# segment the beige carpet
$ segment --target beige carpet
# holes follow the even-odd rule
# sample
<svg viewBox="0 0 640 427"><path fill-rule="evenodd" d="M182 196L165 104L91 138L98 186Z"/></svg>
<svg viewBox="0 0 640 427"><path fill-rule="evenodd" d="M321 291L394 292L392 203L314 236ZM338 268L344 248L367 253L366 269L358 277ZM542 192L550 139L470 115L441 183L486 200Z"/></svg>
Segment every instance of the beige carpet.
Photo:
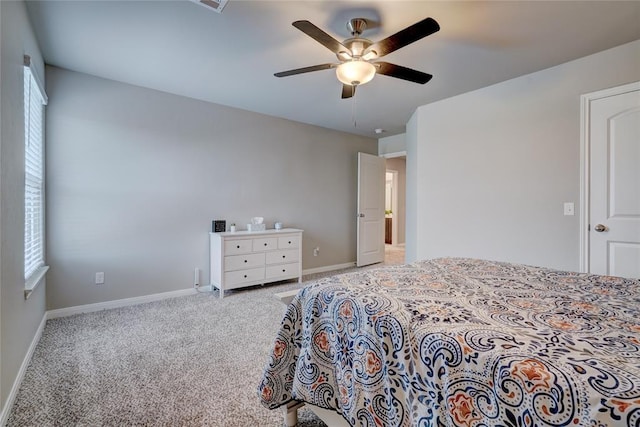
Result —
<svg viewBox="0 0 640 427"><path fill-rule="evenodd" d="M48 320L29 366L8 420L8 426L240 426L282 426L281 410L270 411L260 405L256 390L285 307L274 297L274 293L299 288L299 283L290 282L230 292L223 300L209 293L176 298L128 307ZM309 410L301 410L299 426L325 426ZM385 265L404 261L404 250L388 246ZM304 277L308 281L334 272Z"/></svg>

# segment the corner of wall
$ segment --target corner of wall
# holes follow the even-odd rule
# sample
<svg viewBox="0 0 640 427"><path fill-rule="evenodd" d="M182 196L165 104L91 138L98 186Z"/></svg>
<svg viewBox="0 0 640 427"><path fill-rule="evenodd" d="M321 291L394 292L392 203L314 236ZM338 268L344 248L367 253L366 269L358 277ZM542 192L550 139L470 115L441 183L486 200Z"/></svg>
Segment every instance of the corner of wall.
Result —
<svg viewBox="0 0 640 427"><path fill-rule="evenodd" d="M406 194L405 198L406 202L405 245L405 263L413 262L417 260L417 247L418 223L417 219L418 199L418 182L417 178L418 152L417 142L418 138L418 110L416 110L406 125L406 134L404 135L406 154Z"/></svg>

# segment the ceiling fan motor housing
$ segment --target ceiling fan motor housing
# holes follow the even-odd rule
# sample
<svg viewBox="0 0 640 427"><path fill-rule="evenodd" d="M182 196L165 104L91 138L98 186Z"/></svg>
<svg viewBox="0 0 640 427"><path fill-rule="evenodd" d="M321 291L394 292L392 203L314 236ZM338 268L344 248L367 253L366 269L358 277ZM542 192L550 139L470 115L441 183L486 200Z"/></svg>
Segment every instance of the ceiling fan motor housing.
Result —
<svg viewBox="0 0 640 427"><path fill-rule="evenodd" d="M340 51L337 55L338 59L342 61L354 59L356 60L361 58L368 47L373 44L370 40L363 38L357 37L344 40L343 45L350 51L344 53Z"/></svg>

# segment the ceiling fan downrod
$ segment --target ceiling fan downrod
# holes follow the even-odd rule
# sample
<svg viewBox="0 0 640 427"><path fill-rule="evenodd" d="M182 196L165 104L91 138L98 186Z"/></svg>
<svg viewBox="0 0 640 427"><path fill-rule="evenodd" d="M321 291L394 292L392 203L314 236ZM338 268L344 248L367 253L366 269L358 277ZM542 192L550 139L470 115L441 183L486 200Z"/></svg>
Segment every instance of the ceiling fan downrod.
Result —
<svg viewBox="0 0 640 427"><path fill-rule="evenodd" d="M367 21L362 18L354 18L349 20L346 25L348 29L353 37L358 37L366 30L367 26Z"/></svg>

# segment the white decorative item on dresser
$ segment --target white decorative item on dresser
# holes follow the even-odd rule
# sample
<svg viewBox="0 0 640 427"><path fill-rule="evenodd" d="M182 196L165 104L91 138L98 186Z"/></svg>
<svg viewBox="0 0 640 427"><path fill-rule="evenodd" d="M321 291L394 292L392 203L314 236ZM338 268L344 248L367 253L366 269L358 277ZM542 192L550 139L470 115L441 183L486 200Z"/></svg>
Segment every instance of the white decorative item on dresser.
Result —
<svg viewBox="0 0 640 427"><path fill-rule="evenodd" d="M210 277L211 287L219 289L221 299L225 290L245 287L294 278L298 277L298 282L302 284L302 236L303 230L290 228L278 230L268 230L256 232L245 231L210 233Z"/></svg>

